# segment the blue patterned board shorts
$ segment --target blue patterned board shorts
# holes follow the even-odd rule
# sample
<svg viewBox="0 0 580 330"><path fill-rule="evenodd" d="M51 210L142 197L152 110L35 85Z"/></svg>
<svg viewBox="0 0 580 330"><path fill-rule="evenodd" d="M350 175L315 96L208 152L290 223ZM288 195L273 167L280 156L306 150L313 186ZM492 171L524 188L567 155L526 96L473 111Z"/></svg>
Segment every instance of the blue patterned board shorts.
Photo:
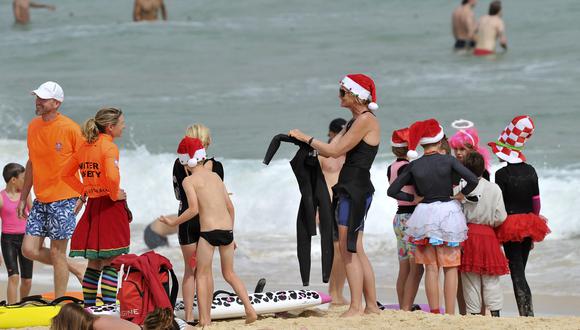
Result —
<svg viewBox="0 0 580 330"><path fill-rule="evenodd" d="M396 214L393 220L393 227L397 242L398 257L399 261L406 260L410 257L414 257L416 246L405 238L406 223L409 219L413 213L403 213L401 214Z"/></svg>
<svg viewBox="0 0 580 330"><path fill-rule="evenodd" d="M65 240L71 238L76 225L76 217L74 213L74 208L78 198L69 198L71 199L62 200L49 203L43 203L37 200L34 201L32 208L28 217L26 228L26 234L33 236L47 237L53 240Z"/></svg>

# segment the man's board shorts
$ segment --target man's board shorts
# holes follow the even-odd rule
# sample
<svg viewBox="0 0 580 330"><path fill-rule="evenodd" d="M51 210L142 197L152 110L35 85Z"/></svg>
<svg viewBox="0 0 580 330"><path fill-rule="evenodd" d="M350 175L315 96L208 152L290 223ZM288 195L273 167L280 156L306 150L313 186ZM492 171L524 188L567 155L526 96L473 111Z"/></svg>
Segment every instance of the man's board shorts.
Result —
<svg viewBox="0 0 580 330"><path fill-rule="evenodd" d="M436 265L439 267L455 267L460 266L461 262L461 249L459 246L455 247L451 247L446 244L436 245L427 244L425 245L417 245L415 253L415 261L417 264L432 265Z"/></svg>
<svg viewBox="0 0 580 330"><path fill-rule="evenodd" d="M489 50L476 48L473 53L473 55L478 56L483 56L492 55L496 53L494 52Z"/></svg>
<svg viewBox="0 0 580 330"><path fill-rule="evenodd" d="M393 222L393 227L394 231L397 241L398 257L399 261L407 260L410 257L414 257L416 246L405 237L406 224L407 220L411 217L412 213L399 213L394 216Z"/></svg>
<svg viewBox="0 0 580 330"><path fill-rule="evenodd" d="M155 249L155 248L168 245L168 238L164 236L158 234L151 229L151 224L150 224L145 228L144 233L144 241L148 248L151 249Z"/></svg>
<svg viewBox="0 0 580 330"><path fill-rule="evenodd" d="M457 50L466 49L475 47L475 43L473 40L469 40L457 39L454 45L454 48Z"/></svg>
<svg viewBox="0 0 580 330"><path fill-rule="evenodd" d="M26 234L33 236L47 237L53 240L67 240L71 238L76 226L76 217L74 213L74 208L78 199L77 197L48 203L43 203L37 200L34 201L33 205L28 218L26 228Z"/></svg>

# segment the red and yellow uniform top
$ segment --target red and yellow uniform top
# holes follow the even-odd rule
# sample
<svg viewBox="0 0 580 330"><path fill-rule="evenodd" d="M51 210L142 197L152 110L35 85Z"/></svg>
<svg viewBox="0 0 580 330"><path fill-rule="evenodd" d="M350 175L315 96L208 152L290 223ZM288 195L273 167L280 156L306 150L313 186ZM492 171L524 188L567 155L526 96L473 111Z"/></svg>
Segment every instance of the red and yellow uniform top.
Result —
<svg viewBox="0 0 580 330"><path fill-rule="evenodd" d="M56 118L49 121L45 121L40 117L35 118L29 123L27 134L27 144L29 151L29 159L32 164L33 182L34 192L39 202L48 203L80 196L79 194L62 180L60 174L62 169L69 159L80 147L84 142L79 125L69 118L57 112Z"/></svg>
<svg viewBox="0 0 580 330"><path fill-rule="evenodd" d="M120 175L118 166L119 152L110 135L104 134L100 134L97 140L91 144L85 142L80 148L70 159L63 169L62 174L62 180L75 190L77 194L86 195L90 198L102 197L108 195L113 201L117 200L120 183ZM75 174L80 171L82 178L82 183Z"/></svg>

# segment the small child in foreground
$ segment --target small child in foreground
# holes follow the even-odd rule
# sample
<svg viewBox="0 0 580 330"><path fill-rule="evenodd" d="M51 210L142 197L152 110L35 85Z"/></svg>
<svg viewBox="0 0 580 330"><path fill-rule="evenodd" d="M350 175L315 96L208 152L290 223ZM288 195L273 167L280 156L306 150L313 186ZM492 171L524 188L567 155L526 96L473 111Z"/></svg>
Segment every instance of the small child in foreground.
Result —
<svg viewBox="0 0 580 330"><path fill-rule="evenodd" d="M233 261L235 244L233 235L234 213L234 208L224 184L219 176L202 165L206 155L205 150L199 139L184 136L177 150L181 157L187 156L189 158L187 165L192 174L183 180L183 187L187 197L189 208L176 219L161 217L162 222L174 226L190 219L199 213L201 230L196 259L196 282L199 312L199 326L207 326L212 322L210 313L213 297L212 261L215 248L219 248L222 272L224 278L232 287L244 305L246 316L246 323L253 323L257 318L257 314L252 306L244 284L235 273L233 267Z"/></svg>
<svg viewBox="0 0 580 330"><path fill-rule="evenodd" d="M508 262L502 251L494 230L504 222L507 216L501 190L498 185L490 182L482 177L485 169L485 164L483 156L476 152L469 152L463 161L464 165L479 178L478 186L468 195L463 204L463 209L468 225L468 238L464 243L460 269L464 296L467 312L471 314L480 314L482 310L482 298L485 303L485 307L490 310L492 316L499 317L503 304L503 294L500 285L500 276L509 273Z"/></svg>

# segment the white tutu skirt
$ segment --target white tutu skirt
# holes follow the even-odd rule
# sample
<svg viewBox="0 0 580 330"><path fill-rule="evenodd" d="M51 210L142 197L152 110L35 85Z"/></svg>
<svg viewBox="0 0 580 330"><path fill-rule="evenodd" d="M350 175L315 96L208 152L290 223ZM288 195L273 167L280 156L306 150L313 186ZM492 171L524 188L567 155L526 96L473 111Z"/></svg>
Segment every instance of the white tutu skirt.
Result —
<svg viewBox="0 0 580 330"><path fill-rule="evenodd" d="M447 202L419 203L411 216L407 222L407 228L405 233L411 241L417 241L425 239L435 239L446 242L454 242L459 243L465 241L467 237L468 228L466 224L466 219L463 213L459 202L455 200Z"/></svg>

